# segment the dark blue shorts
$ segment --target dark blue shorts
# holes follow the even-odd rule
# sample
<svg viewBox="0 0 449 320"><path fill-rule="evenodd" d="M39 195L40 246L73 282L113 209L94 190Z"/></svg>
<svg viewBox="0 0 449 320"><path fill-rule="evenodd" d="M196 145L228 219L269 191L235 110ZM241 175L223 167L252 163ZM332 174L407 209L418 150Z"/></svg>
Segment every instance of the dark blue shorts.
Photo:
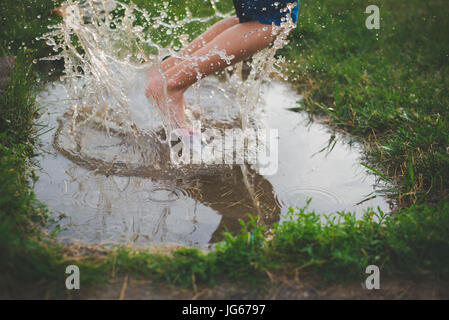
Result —
<svg viewBox="0 0 449 320"><path fill-rule="evenodd" d="M241 23L256 20L261 23L270 25L274 23L279 26L285 19L289 11L285 12L288 3L298 3L291 11L291 15L293 22L296 22L298 18L299 0L233 0L235 9L240 22Z"/></svg>

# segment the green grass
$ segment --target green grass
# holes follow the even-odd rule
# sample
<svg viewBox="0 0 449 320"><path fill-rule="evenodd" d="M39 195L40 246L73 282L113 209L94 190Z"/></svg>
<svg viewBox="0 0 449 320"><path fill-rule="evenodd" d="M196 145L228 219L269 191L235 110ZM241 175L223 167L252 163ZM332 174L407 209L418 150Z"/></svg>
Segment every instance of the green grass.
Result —
<svg viewBox="0 0 449 320"><path fill-rule="evenodd" d="M360 219L356 219L354 214L342 212L329 217L328 224L321 224L319 215L304 209L290 210L287 214L290 220L274 227L272 240L268 242L264 236L264 229L252 219L246 224L242 222L242 231L237 234L226 233L223 241L218 244L216 250L206 254L196 249L184 248L174 251L171 256L127 248L109 251L109 255L96 262L109 274L127 273L171 285L194 287L198 285L215 285L225 281L263 285L271 276L275 279L277 275L293 274L297 271L303 274L311 274L327 282L362 281L366 276L364 272L367 266L373 264L378 265L384 274L398 274L409 277L447 277L449 273L449 257L446 253L449 243L449 204L442 204L434 208L423 206L413 206L403 211L393 218L380 212L369 211Z"/></svg>
<svg viewBox="0 0 449 320"><path fill-rule="evenodd" d="M10 286L20 288L20 283L44 282L54 290L64 290L65 267L70 264L80 265L83 286L103 282L113 275L128 273L163 283L192 287L202 284L213 285L226 281L264 284L270 277L298 272L312 274L326 281L362 281L366 265L378 264L383 272L411 277L449 277L449 206L447 195L449 167L448 142L448 44L443 31L448 30L446 17L448 10L442 1L376 1L367 3L344 0L303 2L298 27L290 37L291 44L280 52L289 59L288 67L295 84L305 95L304 109L311 113L328 116L332 125L348 131L367 144L366 167L395 184L390 193L401 206L393 216L368 210L360 220L350 213L342 213L329 217L326 224L320 223L320 215L304 209L290 209L287 221L274 227L272 241L265 240L263 228L250 219L237 234L226 233L224 241L218 244L216 250L206 254L194 249L182 248L169 255L122 247L95 253L77 254L71 248L56 244L43 236L39 226L46 221L46 210L33 195L33 182L37 178L31 168L36 150L35 145L41 129L32 124L39 111L34 101L37 76L45 79L46 69L32 64L31 60L50 54L49 48L34 39L45 32L48 24L56 22L49 12L56 2L27 0L22 2L4 1L0 4L0 18L6 27L0 30L0 53L18 55L18 63L11 78L7 94L0 98L0 237L0 273L10 281ZM364 28L364 9L369 4L380 5L382 20L379 32ZM189 6L197 15L207 14L210 9L203 1L188 1ZM189 31L192 36L204 30L205 26L195 26ZM137 4L150 6L152 2L138 0Z"/></svg>
<svg viewBox="0 0 449 320"><path fill-rule="evenodd" d="M445 1L363 1L337 0L307 2L303 4L298 27L292 36L292 45L282 52L292 62L289 66L291 74L296 76L298 89L305 94L305 102L301 109L330 117L333 125L360 137L369 144L367 158L372 167L379 170L388 178L396 182L392 194L402 207L412 203L436 202L448 198L449 178L449 95L447 89L449 85L449 42L443 30L449 30L448 14L449 10ZM376 4L380 7L381 23L380 30L368 30L365 26L365 9L368 4Z"/></svg>
<svg viewBox="0 0 449 320"><path fill-rule="evenodd" d="M54 24L58 21L58 17L49 13L53 8L57 7L63 0L24 0L19 3L12 1L6 0L0 2L0 14L2 27L0 30L0 54L5 55L14 55L21 51L25 51L29 56L41 57L50 55L52 50L41 40L36 39L48 31L47 26Z"/></svg>

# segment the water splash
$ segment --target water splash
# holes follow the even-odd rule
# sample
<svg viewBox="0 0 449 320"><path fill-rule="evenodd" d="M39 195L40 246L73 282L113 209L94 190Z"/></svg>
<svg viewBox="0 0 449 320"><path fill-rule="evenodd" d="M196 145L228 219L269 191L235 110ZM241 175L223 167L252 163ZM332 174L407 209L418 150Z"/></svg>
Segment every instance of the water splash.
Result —
<svg viewBox="0 0 449 320"><path fill-rule="evenodd" d="M60 121L60 127L55 138L55 147L64 154L97 170L105 170L111 173L143 175L139 168L158 170L179 168L179 163L175 163L169 113L163 114L144 96L148 70L156 68L160 70L162 61L169 56L194 62L217 54L229 64L232 58L223 51L213 49L202 57L189 56L181 53L179 49L187 45L193 23L206 24L221 18L231 17L231 13L221 13L217 8L214 1L210 1L214 13L207 17L194 17L187 7L182 15L172 16L168 14L168 3L164 3L150 13L132 3L127 4L112 0L101 1L87 0L80 2L69 0L62 5L63 22L51 27L49 32L43 36L47 44L53 47L55 55L44 59L63 59L65 64L63 80L72 104L71 108ZM263 148L264 144L249 143L255 136L248 130L263 130L263 112L259 103L260 87L283 59L275 57L276 51L287 43L286 36L295 27L290 18L279 27L274 26L272 31L278 35L272 45L256 54L248 61L241 62L223 71L220 76L223 80L208 91L210 96L218 92L225 98L220 101L224 104L216 106L218 110L201 110L201 100L205 98L201 80L194 87L193 101L189 101L192 110L200 110L203 118L197 120L187 109L187 115L196 128L201 128L200 149L214 140L204 129L210 128L222 133L224 129L237 128L246 141L240 148ZM219 163L223 156L249 152L257 153L259 150L236 150L232 148L217 152L200 152L205 163Z"/></svg>

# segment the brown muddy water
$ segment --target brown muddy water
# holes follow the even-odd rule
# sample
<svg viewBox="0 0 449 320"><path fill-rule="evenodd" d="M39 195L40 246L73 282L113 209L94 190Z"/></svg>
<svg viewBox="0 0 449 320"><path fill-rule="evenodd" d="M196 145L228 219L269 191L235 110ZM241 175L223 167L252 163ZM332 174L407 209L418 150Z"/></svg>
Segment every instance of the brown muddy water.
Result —
<svg viewBox="0 0 449 320"><path fill-rule="evenodd" d="M64 135L64 115L71 106L64 86L60 83L49 84L38 96L38 104L46 110L39 122L54 128L41 137L42 141L39 172L40 178L34 187L38 199L49 206L51 217L56 220L48 227L51 231L57 227L56 239L64 243L75 241L83 243L108 245L127 244L144 247L162 243L173 243L206 249L221 239L223 231L240 231L239 219L245 219L248 213L257 216L259 222L269 227L284 220L289 206L302 208L311 197L309 208L321 214L328 214L343 210L354 212L359 216L369 207L375 208L379 207L385 212L389 212L389 206L385 198L378 196L365 202L375 191L376 177L367 173L365 168L360 165L361 147L356 143L349 144L347 138L338 135L332 150L320 151L328 145L333 135L326 126L316 123L310 123L306 114L289 111L301 98L287 84L273 81L262 86L260 103L264 104L265 127L278 130L278 168L276 174L263 176L248 166L234 165L202 166L176 170L172 169L139 167L138 157L129 150L135 150L126 139L87 127L90 139L82 144L83 150L73 151L77 146ZM217 89L218 79L210 78L201 85L200 92L203 112L216 119L224 114L223 118L229 119L226 109L217 110L217 106L226 105L227 94ZM151 146L155 143L147 136L140 139L137 144ZM133 161L123 170L114 164ZM188 102L193 100L194 90L189 90L186 95Z"/></svg>

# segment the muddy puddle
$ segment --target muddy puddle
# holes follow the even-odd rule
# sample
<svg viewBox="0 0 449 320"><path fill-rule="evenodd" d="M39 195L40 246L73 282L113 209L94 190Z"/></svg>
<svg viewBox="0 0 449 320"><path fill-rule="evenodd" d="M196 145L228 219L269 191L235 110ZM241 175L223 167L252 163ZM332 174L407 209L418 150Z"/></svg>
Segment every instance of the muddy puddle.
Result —
<svg viewBox="0 0 449 320"><path fill-rule="evenodd" d="M368 206L389 212L389 206L385 199L379 196L363 202L374 192L375 176L368 175L360 163L361 148L356 144L349 145L344 137L338 138L331 151L320 151L328 145L332 134L324 125L309 123L307 115L287 110L296 106L301 97L293 92L288 84L273 81L262 86L260 103L264 105L264 123L267 128L276 129L278 133L278 158L277 167L274 174L262 175L248 165L204 165L176 170L164 169L163 163L168 159L159 159L159 167L148 168L139 164L140 149L129 146L129 141L120 136L112 137L110 133L86 127L91 139L83 144L83 150L76 150L76 143L64 140L64 115L71 106L64 86L59 83L48 85L38 96L38 104L46 110L39 121L54 129L41 137L42 143L39 174L40 178L35 187L38 199L49 206L51 215L57 222L50 224L49 229L59 228L55 238L65 243L76 241L88 244L128 244L145 247L161 243L174 243L206 249L221 239L223 231L240 231L239 219L246 219L247 212L257 216L259 222L269 227L276 222L282 222L289 206L302 207L312 198L309 208L325 215L342 210L356 212L359 216ZM200 91L203 112L213 118L231 119L225 107L229 101L226 92L220 91L217 79L203 80ZM148 146L147 154L156 154L154 143L149 136L142 136L135 144ZM189 90L186 95L188 102L193 100L194 90ZM126 161L131 162L122 170L119 164ZM90 156L79 157L76 152ZM127 152L122 151L125 144Z"/></svg>

